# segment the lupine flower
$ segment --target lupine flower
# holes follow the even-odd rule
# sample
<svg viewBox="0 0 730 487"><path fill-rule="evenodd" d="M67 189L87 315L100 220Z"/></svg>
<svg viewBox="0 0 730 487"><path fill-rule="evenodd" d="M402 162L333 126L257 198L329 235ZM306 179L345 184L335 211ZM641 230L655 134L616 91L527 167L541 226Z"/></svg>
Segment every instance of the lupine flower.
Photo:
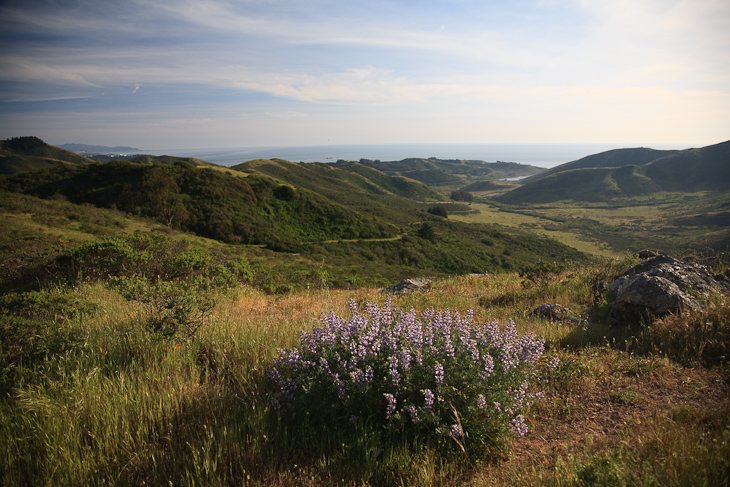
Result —
<svg viewBox="0 0 730 487"><path fill-rule="evenodd" d="M358 408L337 412L343 417L382 415L379 411L369 409L371 404L383 404L373 398L383 395L386 399L385 421L420 423L444 432L455 439L475 432L483 422L503 421L516 435L523 435L528 431L522 412L532 401L543 397L541 392L529 393L526 370L535 366L544 352L544 340L530 335L518 337L514 322L509 322L502 333L497 322L474 324L472 309L463 316L447 311L440 313L432 309L423 311L393 312L389 297L383 307L368 302L359 314L355 301L350 302L351 319L343 319L332 313L320 315L321 326L301 332L301 346L290 350L278 350L268 377L274 388L270 405L279 414L303 404L319 404L326 408ZM480 418L469 418L467 432L448 422L455 407L462 415L481 414ZM554 369L560 361L555 357L542 370ZM477 413L487 409L488 396L495 412ZM514 384L516 379L520 385L513 390L506 384ZM399 401L402 409L404 414L396 414ZM448 371L450 380L446 387L445 376ZM423 407L417 406L423 394ZM423 420L428 411L428 424ZM308 400L299 402L305 396Z"/></svg>
<svg viewBox="0 0 730 487"><path fill-rule="evenodd" d="M525 423L525 419L523 415L519 414L510 422L510 426L511 430L520 436L524 436L528 431L528 427Z"/></svg>
<svg viewBox="0 0 730 487"><path fill-rule="evenodd" d="M429 389L425 389L421 391L424 395L424 409L429 410L431 410L433 406L434 402L434 396L433 392Z"/></svg>
<svg viewBox="0 0 730 487"><path fill-rule="evenodd" d="M486 398L483 394L479 394L477 398L477 405L479 409L484 409L486 406Z"/></svg>
<svg viewBox="0 0 730 487"><path fill-rule="evenodd" d="M490 354L486 354L484 357L484 369L480 372L479 376L483 381L490 377L493 372L494 366L494 361Z"/></svg>
<svg viewBox="0 0 730 487"><path fill-rule="evenodd" d="M555 356L546 366L546 367L549 371L553 371L556 370L560 362L560 361L559 357Z"/></svg>
<svg viewBox="0 0 730 487"><path fill-rule="evenodd" d="M447 435L449 437L454 438L458 438L462 436L463 432L461 426L457 424L453 424L451 429Z"/></svg>
<svg viewBox="0 0 730 487"><path fill-rule="evenodd" d="M439 363L436 363L435 368L435 375L434 375L436 384L440 384L443 383L444 379L445 373L443 366Z"/></svg>
<svg viewBox="0 0 730 487"><path fill-rule="evenodd" d="M391 419L394 412L395 412L396 408L396 399L393 394L388 393L384 393L384 397L385 396L387 401L386 412L386 419Z"/></svg>
<svg viewBox="0 0 730 487"><path fill-rule="evenodd" d="M389 367L388 372L391 378L391 381L394 386L398 386L400 382L400 375L398 371L398 358L395 356L391 356L389 359Z"/></svg>
<svg viewBox="0 0 730 487"><path fill-rule="evenodd" d="M419 421L417 408L413 405L408 405L407 409L410 415L411 420L415 423Z"/></svg>

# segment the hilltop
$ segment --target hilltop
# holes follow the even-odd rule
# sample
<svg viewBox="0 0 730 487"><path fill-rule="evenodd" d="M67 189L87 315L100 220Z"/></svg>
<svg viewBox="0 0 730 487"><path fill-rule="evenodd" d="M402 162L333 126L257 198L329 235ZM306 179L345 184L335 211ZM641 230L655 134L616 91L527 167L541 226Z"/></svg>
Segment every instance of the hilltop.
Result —
<svg viewBox="0 0 730 487"><path fill-rule="evenodd" d="M30 136L26 137L17 137L0 141L0 174L11 174L49 168L62 164L89 164L91 160L67 150L47 144L37 137Z"/></svg>
<svg viewBox="0 0 730 487"><path fill-rule="evenodd" d="M140 149L127 146L118 146L112 147L100 145L91 145L76 143L71 143L67 144L62 144L57 147L81 154L112 154L133 153L138 154L144 152Z"/></svg>
<svg viewBox="0 0 730 487"><path fill-rule="evenodd" d="M498 201L513 204L541 204L565 200L593 202L606 201L620 197L634 197L669 191L682 192L714 191L723 192L730 190L730 141L706 147L676 151L661 151L643 148L614 150L590 156L561 165L526 179L523 185L497 197Z"/></svg>
<svg viewBox="0 0 730 487"><path fill-rule="evenodd" d="M417 180L432 186L440 186L458 182L480 180L491 180L529 176L543 172L546 169L533 166L511 162L487 162L476 160L440 159L433 157L428 159L420 158L407 158L400 161L385 161L361 159L357 164L373 168L390 175L401 176ZM335 167L346 167L356 164L355 162L339 160L335 163Z"/></svg>

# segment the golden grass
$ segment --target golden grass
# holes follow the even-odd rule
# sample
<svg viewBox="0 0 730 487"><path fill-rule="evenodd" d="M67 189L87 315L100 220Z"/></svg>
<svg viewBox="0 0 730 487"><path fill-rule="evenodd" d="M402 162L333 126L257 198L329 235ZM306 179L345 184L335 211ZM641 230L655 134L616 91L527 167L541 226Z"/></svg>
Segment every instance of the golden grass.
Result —
<svg viewBox="0 0 730 487"><path fill-rule="evenodd" d="M378 478L357 478L362 470L347 468L345 444L337 457L315 458L304 464L289 461L269 419L266 374L277 349L297 346L301 331L317 326L322 312L349 316L349 301L382 303L387 297L378 289L336 290L320 289L272 296L244 286L222 294L209 323L196 341L153 339L141 326L142 308L125 300L102 284L89 284L78 287L78 295L98 305L96 313L78 318L90 335L84 353L54 361L39 381L18 389L12 401L0 406L0 433L6 443L0 448L9 485L27 483L39 478L52 485L168 485L223 485L228 484L293 486L380 485ZM686 368L666 357L632 354L616 333L606 327L554 322L533 316L532 309L543 302L557 301L578 315L590 306L586 290L579 285L594 269L578 269L559 274L545 288L526 286L517 274L461 276L434 282L428 290L392 298L394 308L451 310L462 313L474 308L476 322L515 320L519 331L547 337L548 357L557 354L563 363L549 382L541 385L547 396L528 412L529 435L513 439L508 453L478 464L442 457L426 447L414 454L373 452L375 465L394 473L388 478L402 485L664 485L676 478L676 485L691 485L692 474L713 482L728 464L721 459L730 452L727 388L718 369ZM662 329L679 327L678 322L668 320ZM23 473L12 477L12 468Z"/></svg>

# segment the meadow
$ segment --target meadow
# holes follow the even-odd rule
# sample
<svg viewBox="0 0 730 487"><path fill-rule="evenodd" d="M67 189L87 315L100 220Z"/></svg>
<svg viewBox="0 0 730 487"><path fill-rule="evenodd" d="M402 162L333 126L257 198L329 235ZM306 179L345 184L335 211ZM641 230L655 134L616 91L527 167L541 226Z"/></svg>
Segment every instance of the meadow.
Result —
<svg viewBox="0 0 730 487"><path fill-rule="evenodd" d="M474 192L475 201L470 204L471 212L454 212L449 218L468 223L489 223L515 229L528 229L536 234L549 237L588 254L603 258L611 258L624 254L628 248L637 251L645 248L660 249L666 252L682 252L690 241L695 248L724 248L728 243L727 218L727 196L708 192L686 193L664 193L654 194L650 197L631 197L615 198L610 201L593 203L570 201L561 201L544 205L503 205L488 199L504 191Z"/></svg>
<svg viewBox="0 0 730 487"><path fill-rule="evenodd" d="M596 296L592 282L616 274L633 261L628 259L587 267L558 269L538 275L510 273L446 278L435 281L427 291L392 298L394 309L474 311L474 323L497 320L502 328L513 319L520 335L531 333L546 338L544 360L560 359L556 370L533 385L545 395L525 412L527 435L508 435L504 447L471 454L468 440L464 452L454 444L437 444L418 436L407 441L395 441L377 428L323 428L314 423L289 423L271 410L272 385L267 376L278 350L297 347L302 333L318 326L322 312L348 316L350 303L383 303L386 298L379 288L331 289L327 286L277 295L267 294L244 284L211 289L215 304L195 335L155 333L149 326L151 309L143 300L125 299L119 287L101 279L49 287L29 295L4 297L5 338L10 324L9 315L36 319L48 325L31 337L15 336L23 360L12 361L14 376L3 380L6 391L0 405L0 454L2 485L522 485L727 485L730 466L730 410L726 353L730 338L730 310L726 298L717 297L701 315L672 317L632 329L612 327L605 318L605 297ZM582 320L554 322L532 315L533 308L545 302L559 302ZM4 355L16 351L5 342Z"/></svg>

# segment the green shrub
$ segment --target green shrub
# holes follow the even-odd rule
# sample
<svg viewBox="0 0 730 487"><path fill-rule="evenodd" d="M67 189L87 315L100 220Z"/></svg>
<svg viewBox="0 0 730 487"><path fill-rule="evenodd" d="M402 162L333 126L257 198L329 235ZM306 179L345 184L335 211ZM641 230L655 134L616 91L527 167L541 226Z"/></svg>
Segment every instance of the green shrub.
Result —
<svg viewBox="0 0 730 487"><path fill-rule="evenodd" d="M134 277L116 277L112 282L126 299L137 301L143 305L146 314L141 318L145 326L150 332L163 338L173 338L180 332L188 339L194 339L198 331L207 321L212 310L216 304L216 299L214 295L214 282L201 277L193 278L175 282L171 281L162 281L152 282L144 278Z"/></svg>

